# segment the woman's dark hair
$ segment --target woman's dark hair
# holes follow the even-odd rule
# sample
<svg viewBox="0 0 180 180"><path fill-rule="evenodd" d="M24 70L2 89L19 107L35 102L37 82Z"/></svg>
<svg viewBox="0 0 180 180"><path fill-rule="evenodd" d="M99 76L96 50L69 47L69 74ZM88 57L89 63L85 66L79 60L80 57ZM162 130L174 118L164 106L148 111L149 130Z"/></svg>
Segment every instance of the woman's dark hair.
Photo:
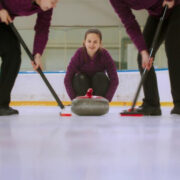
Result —
<svg viewBox="0 0 180 180"><path fill-rule="evenodd" d="M101 43L102 39L102 34L100 30L96 29L90 29L86 31L84 38L85 41L89 33L90 34L92 33L98 35ZM85 55L86 53L85 54L86 50L84 43L83 44L83 55L86 62L87 58ZM102 51L101 48L97 51L101 52Z"/></svg>
<svg viewBox="0 0 180 180"><path fill-rule="evenodd" d="M98 35L100 39L101 42L102 40L102 34L100 30L96 29L90 29L86 31L84 38L85 41L86 39L88 34L89 34L93 33Z"/></svg>

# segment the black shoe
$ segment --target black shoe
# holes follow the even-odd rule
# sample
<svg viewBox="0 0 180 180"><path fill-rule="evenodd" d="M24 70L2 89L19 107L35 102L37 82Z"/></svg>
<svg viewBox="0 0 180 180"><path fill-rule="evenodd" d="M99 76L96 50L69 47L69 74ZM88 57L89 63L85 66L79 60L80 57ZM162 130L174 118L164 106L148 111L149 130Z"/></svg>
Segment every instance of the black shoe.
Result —
<svg viewBox="0 0 180 180"><path fill-rule="evenodd" d="M159 116L161 115L161 110L159 106L144 105L143 105L138 108L134 110L138 113L140 113L144 115Z"/></svg>
<svg viewBox="0 0 180 180"><path fill-rule="evenodd" d="M20 113L16 110L10 107L1 107L0 110L0 116L6 116L11 115L18 114Z"/></svg>
<svg viewBox="0 0 180 180"><path fill-rule="evenodd" d="M172 110L171 109L171 114L179 114L180 116L180 106L176 106L176 104Z"/></svg>

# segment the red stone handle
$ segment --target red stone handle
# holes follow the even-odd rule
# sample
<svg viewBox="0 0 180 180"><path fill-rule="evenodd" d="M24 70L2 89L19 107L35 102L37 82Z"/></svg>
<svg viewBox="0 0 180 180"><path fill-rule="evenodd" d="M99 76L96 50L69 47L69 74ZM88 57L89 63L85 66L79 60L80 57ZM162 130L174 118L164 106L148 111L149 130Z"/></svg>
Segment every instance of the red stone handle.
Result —
<svg viewBox="0 0 180 180"><path fill-rule="evenodd" d="M86 95L88 98L92 98L93 94L92 96L93 92L93 89L91 88L90 87L87 91Z"/></svg>

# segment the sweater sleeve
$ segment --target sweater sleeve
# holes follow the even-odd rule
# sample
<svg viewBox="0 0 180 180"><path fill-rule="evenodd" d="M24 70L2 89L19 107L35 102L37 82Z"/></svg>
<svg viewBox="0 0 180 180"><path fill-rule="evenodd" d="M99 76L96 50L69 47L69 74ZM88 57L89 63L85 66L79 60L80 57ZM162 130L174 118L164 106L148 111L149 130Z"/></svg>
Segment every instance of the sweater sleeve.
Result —
<svg viewBox="0 0 180 180"><path fill-rule="evenodd" d="M3 8L1 1L0 4L0 10L4 9Z"/></svg>
<svg viewBox="0 0 180 180"><path fill-rule="evenodd" d="M34 56L37 52L38 53L42 54L44 50L48 40L49 29L51 21L51 20L53 9L49 9L51 10L45 11L38 13L35 27L34 26L35 34L34 43L33 52Z"/></svg>
<svg viewBox="0 0 180 180"><path fill-rule="evenodd" d="M139 51L139 52L143 50L147 50L146 44L143 37L140 27L135 18L135 17L132 12L130 8L123 0L110 0L110 2L113 7L115 11L118 15L124 25L129 36Z"/></svg>
<svg viewBox="0 0 180 180"><path fill-rule="evenodd" d="M73 78L75 74L76 73L78 72L78 68L79 64L81 50L79 48L74 55L71 59L71 60L67 68L66 74L64 79L64 83L67 93L69 96L72 101L76 96L75 92L72 85Z"/></svg>
<svg viewBox="0 0 180 180"><path fill-rule="evenodd" d="M115 64L110 54L105 50L103 51L104 55L105 59L104 57L105 63L105 68L107 72L108 76L110 80L110 84L108 90L106 94L106 97L109 101L110 103L112 99L118 86L119 82L118 76Z"/></svg>

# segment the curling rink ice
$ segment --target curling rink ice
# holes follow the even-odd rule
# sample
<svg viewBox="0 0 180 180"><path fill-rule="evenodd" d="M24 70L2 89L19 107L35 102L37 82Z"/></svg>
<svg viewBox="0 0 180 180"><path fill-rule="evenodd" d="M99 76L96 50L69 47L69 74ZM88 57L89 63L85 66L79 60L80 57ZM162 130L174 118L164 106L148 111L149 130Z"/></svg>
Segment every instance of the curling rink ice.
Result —
<svg viewBox="0 0 180 180"><path fill-rule="evenodd" d="M156 117L121 117L118 113L128 107L110 107L110 112L103 116L97 117L86 117L73 115L72 117L59 117L59 107L27 106L14 107L20 111L19 115L0 117L0 179L3 180L180 180L180 116L176 115L170 115L171 108L166 107L162 108L163 115Z"/></svg>

